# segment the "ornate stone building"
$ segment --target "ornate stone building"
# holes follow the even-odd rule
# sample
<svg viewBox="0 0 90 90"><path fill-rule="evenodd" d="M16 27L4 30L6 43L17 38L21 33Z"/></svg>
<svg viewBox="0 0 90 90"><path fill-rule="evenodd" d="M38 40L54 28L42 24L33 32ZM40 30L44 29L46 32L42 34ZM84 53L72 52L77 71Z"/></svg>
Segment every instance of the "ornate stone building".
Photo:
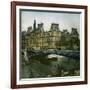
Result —
<svg viewBox="0 0 90 90"><path fill-rule="evenodd" d="M36 22L34 19L33 30L31 26L29 27L28 28L27 32L26 33L27 45L26 49L27 48L38 50L42 50L45 49L43 50L52 49L56 49L60 48L60 44L61 32L59 29L59 24L52 23L51 26L50 30L49 31L45 31L44 28L44 24L42 23L38 24L37 28L36 26Z"/></svg>
<svg viewBox="0 0 90 90"><path fill-rule="evenodd" d="M67 30L63 30L62 33L59 28L59 24L53 23L52 23L49 31L45 31L44 28L44 24L43 23L37 24L37 28L36 25L36 20L34 20L33 28L32 26L28 27L28 29L25 35L25 45L26 43L25 48L28 48L34 50L48 50L49 49L54 50L59 49L59 50L64 48L64 50L67 46L68 48L68 45L64 45L71 39L69 38L79 37L79 35L77 31L77 29L73 28L72 27L72 31L70 35L69 32Z"/></svg>

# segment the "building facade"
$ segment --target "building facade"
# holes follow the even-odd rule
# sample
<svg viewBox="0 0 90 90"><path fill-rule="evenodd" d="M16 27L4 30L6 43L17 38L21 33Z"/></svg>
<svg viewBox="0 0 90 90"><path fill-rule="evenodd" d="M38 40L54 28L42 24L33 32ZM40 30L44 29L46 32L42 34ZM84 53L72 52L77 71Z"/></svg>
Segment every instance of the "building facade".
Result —
<svg viewBox="0 0 90 90"><path fill-rule="evenodd" d="M45 31L44 29L44 25L43 23L37 24L37 28L36 25L36 20L34 20L33 28L32 26L28 27L28 29L26 33L25 31L24 37L25 37L22 43L23 43L25 44L24 49L27 48L34 50L46 50L50 49L53 50L60 49L58 50L63 49L64 49L70 46L71 45L67 45L68 42L69 44L70 38L72 38L77 37L78 39L79 35L77 31L78 30L74 28L73 27L71 32L70 34L67 30L63 30L62 33L59 28L59 24L55 23L52 23L49 31ZM78 48L79 47L76 43L75 46L76 44L75 48Z"/></svg>

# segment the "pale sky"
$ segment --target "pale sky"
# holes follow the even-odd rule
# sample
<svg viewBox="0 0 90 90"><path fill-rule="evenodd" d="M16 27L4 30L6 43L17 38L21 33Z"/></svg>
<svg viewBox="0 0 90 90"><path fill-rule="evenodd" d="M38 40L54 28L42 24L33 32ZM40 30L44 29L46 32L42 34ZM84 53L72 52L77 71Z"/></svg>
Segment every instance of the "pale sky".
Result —
<svg viewBox="0 0 90 90"><path fill-rule="evenodd" d="M59 28L62 32L64 28L65 29L66 29L70 32L72 27L75 28L77 28L78 32L80 31L80 14L78 13L71 13L67 12L69 13L59 12L51 12L37 11L21 11L21 29L22 31L27 30L27 27L32 26L33 26L34 20L36 20L36 24L43 23L44 23L44 29L45 31L49 31L51 26L51 23L55 23L59 24Z"/></svg>

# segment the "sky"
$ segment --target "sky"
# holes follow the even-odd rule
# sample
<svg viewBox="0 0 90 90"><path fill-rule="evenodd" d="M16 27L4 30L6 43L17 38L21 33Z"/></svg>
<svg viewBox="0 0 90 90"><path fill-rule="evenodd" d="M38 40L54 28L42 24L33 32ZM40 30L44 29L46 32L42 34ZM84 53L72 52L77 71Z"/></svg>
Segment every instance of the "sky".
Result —
<svg viewBox="0 0 90 90"><path fill-rule="evenodd" d="M36 20L36 24L43 23L44 23L44 29L45 31L49 31L51 26L51 23L55 23L59 24L59 27L60 31L64 31L62 30L67 29L70 33L71 31L72 26L73 28L77 28L78 32L80 32L80 14L78 13L72 13L66 12L68 13L60 12L51 12L37 11L33 11L29 10L27 11L23 10L22 12L21 10L21 30L24 31L25 30L26 31L29 26L33 26L34 20Z"/></svg>

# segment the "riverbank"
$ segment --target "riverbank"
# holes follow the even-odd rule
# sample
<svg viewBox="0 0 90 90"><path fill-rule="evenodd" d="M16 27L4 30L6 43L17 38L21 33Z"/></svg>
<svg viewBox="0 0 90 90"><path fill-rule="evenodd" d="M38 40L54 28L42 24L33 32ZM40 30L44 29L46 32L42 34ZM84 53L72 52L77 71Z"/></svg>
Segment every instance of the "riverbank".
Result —
<svg viewBox="0 0 90 90"><path fill-rule="evenodd" d="M79 76L80 74L80 59L77 59L64 56L55 54L51 54L51 53L55 53L56 51L51 52L50 50L50 52L38 51L40 52L36 51L32 51L34 52L30 52L34 54L33 55L31 54L33 56L30 56L30 53L29 51L27 58L28 56L28 62L25 63L25 59L24 58L21 64L21 78L34 78L49 77L59 77L74 76ZM49 56L52 58L47 57Z"/></svg>
<svg viewBox="0 0 90 90"><path fill-rule="evenodd" d="M39 51L33 50L31 51L27 51L28 56L31 57L29 56L33 57L32 56L42 55L45 54L43 55L55 54L63 56L70 57L68 58L80 59L80 51L72 50L41 50Z"/></svg>

